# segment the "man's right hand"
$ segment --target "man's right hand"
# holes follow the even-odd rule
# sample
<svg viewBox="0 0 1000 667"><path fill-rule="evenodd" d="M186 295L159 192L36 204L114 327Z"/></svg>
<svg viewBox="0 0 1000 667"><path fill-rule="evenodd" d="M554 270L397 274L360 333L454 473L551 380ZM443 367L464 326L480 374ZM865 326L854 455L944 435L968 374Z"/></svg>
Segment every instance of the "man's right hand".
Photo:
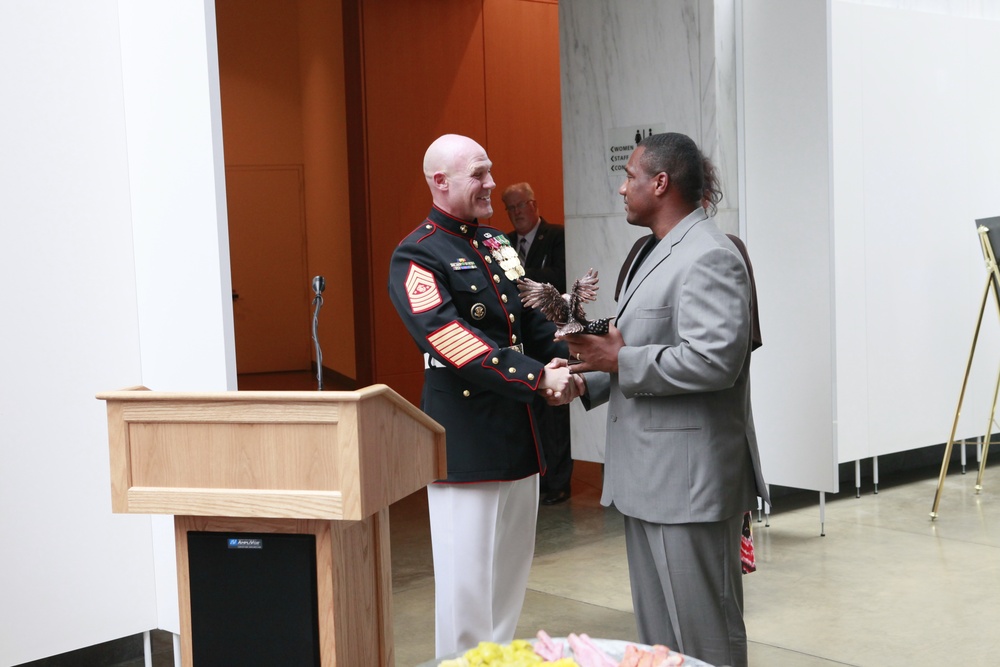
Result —
<svg viewBox="0 0 1000 667"><path fill-rule="evenodd" d="M550 389L545 386L546 377L551 374L555 376L558 372L560 378L562 372L569 372L569 365L567 359L554 358L546 365L544 374L539 389L550 405L558 405L567 404L577 397L586 393L586 383L582 376L570 373L567 381L560 390ZM554 376L552 381L556 381Z"/></svg>
<svg viewBox="0 0 1000 667"><path fill-rule="evenodd" d="M561 399L564 393L570 385L570 375L568 365L564 360L554 359L545 366L539 385L538 392L551 402L551 399Z"/></svg>

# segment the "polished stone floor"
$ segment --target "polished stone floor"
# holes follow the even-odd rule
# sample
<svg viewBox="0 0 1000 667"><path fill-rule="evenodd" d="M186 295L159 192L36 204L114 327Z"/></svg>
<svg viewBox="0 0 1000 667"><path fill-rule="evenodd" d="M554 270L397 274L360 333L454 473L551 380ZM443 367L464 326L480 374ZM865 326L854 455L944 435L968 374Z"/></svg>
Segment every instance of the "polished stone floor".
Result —
<svg viewBox="0 0 1000 667"><path fill-rule="evenodd" d="M975 492L976 470L972 461L967 475L953 462L935 522L929 519L937 481L936 456L902 456L906 468L883 475L876 495L867 476L858 498L852 483L837 495L828 494L822 519L818 494L802 492L777 497L772 515L754 526L758 571L744 578L751 667L880 667L995 666L1000 659L1000 521L1000 460L994 453L980 495ZM566 504L539 507L535 558L517 636L529 638L542 628L554 636L585 632L595 637L636 641L620 514L599 505L601 466L579 461L575 464L572 497ZM433 575L425 492L418 492L390 506L396 667L412 667L433 659ZM32 667L142 667L141 635L31 663ZM240 389L312 389L315 381L307 373L240 376ZM152 665L158 667L176 664L170 634L153 631ZM339 378L331 377L325 383L333 389Z"/></svg>
<svg viewBox="0 0 1000 667"><path fill-rule="evenodd" d="M975 469L963 476L956 470L947 478L937 520L929 520L938 474L930 468L882 478L877 494L863 485L860 499L852 487L826 499L822 537L818 494L802 493L779 498L768 520L753 525L759 571L744 577L751 666L758 667L828 667L839 665L874 667L951 665L990 666L1000 664L1000 585L1000 467L987 470L982 494L975 494ZM620 515L599 505L600 467L579 462L573 480L573 497L565 504L539 508L536 554L517 636L531 637L541 628L555 636L584 632L596 637L636 640ZM390 511L393 573L395 653L397 667L412 667L433 658L433 579L425 493L419 492L393 505Z"/></svg>
<svg viewBox="0 0 1000 667"><path fill-rule="evenodd" d="M963 476L955 464L947 479L937 521L928 519L937 482L937 469L925 468L884 475L876 495L867 480L858 498L853 486L826 500L822 525L818 494L801 492L777 498L774 513L754 527L758 571L744 577L750 660L752 667L917 667L945 665L982 667L1000 664L1000 542L1000 464L987 468L982 494L975 494L975 469ZM555 636L584 632L596 637L636 641L620 515L599 505L600 466L577 461L571 499L564 504L539 508L536 553L517 636L530 638L541 628ZM412 667L433 659L433 577L425 492L419 492L390 506L396 667ZM32 667L142 667L141 637L134 637L31 663ZM169 634L154 631L152 663L156 667L175 664Z"/></svg>

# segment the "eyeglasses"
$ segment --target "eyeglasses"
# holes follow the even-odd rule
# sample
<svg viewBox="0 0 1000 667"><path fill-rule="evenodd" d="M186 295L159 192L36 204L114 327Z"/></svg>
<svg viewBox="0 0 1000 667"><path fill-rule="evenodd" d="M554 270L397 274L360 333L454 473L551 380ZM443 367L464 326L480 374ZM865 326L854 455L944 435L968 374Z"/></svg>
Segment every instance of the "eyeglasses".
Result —
<svg viewBox="0 0 1000 667"><path fill-rule="evenodd" d="M506 211L509 213L519 212L530 203L534 203L535 200L530 199L510 206L506 206Z"/></svg>

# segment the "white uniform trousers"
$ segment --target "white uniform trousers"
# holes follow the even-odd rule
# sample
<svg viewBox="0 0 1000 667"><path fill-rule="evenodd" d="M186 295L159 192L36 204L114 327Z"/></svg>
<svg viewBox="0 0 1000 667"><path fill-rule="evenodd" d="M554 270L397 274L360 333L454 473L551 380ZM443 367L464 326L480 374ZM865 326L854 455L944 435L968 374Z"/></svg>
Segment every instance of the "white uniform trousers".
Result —
<svg viewBox="0 0 1000 667"><path fill-rule="evenodd" d="M525 595L534 549L539 493L539 478L536 474L516 481L457 484L432 484L427 487L435 582L436 619L435 632L437 657L446 656L475 647L481 641L507 643L513 639Z"/></svg>

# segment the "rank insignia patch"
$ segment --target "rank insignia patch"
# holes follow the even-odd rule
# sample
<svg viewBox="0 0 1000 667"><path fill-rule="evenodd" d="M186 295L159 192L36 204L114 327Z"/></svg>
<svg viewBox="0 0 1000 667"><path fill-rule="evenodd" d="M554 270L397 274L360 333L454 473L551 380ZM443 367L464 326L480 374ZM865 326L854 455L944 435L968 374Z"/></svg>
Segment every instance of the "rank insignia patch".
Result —
<svg viewBox="0 0 1000 667"><path fill-rule="evenodd" d="M414 314L425 312L441 304L442 300L441 296L432 273L412 262L405 283L406 293L409 300L411 309Z"/></svg>
<svg viewBox="0 0 1000 667"><path fill-rule="evenodd" d="M426 337L428 341L440 356L457 367L461 367L470 361L490 350L489 346L474 334L457 322L452 322Z"/></svg>

